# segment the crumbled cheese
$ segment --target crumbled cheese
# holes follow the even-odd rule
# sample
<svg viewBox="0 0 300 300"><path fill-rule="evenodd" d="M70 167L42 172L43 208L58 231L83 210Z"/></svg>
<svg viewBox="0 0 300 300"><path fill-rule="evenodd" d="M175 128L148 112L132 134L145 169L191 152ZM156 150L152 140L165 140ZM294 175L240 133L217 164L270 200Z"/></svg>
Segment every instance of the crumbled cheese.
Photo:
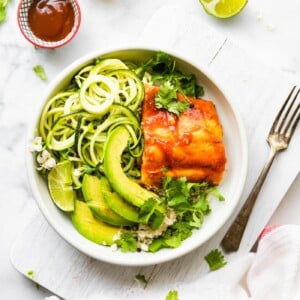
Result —
<svg viewBox="0 0 300 300"><path fill-rule="evenodd" d="M143 251L148 251L148 246L152 243L153 239L160 236L166 231L169 226L173 225L176 221L177 216L174 210L172 209L168 209L168 210L165 217L163 222L160 226L160 227L155 230L153 230L150 226L143 224L139 224L139 226L137 232L137 247Z"/></svg>
<svg viewBox="0 0 300 300"><path fill-rule="evenodd" d="M118 232L118 233L113 236L113 241L116 241L120 239L121 235L121 231Z"/></svg>
<svg viewBox="0 0 300 300"><path fill-rule="evenodd" d="M139 247L142 251L147 252L149 248L149 245L144 243L139 245L141 246Z"/></svg>
<svg viewBox="0 0 300 300"><path fill-rule="evenodd" d="M75 177L79 177L81 174L80 170L79 169L75 169L73 170L73 174Z"/></svg>
<svg viewBox="0 0 300 300"><path fill-rule="evenodd" d="M37 157L37 161L40 165L41 166L36 169L40 170L44 169L42 168L49 170L56 166L56 162L55 160L47 150L43 150Z"/></svg>
<svg viewBox="0 0 300 300"><path fill-rule="evenodd" d="M272 31L276 28L275 27L273 24L269 23L266 24L266 28L268 31Z"/></svg>
<svg viewBox="0 0 300 300"><path fill-rule="evenodd" d="M112 251L117 251L118 247L117 244L112 244L110 247Z"/></svg>
<svg viewBox="0 0 300 300"><path fill-rule="evenodd" d="M31 144L29 146L29 151L33 152L35 151L37 152L41 152L43 150L42 141L42 137L38 136L36 137L35 137Z"/></svg>
<svg viewBox="0 0 300 300"><path fill-rule="evenodd" d="M263 13L260 11L256 11L256 19L257 21L261 21L263 17Z"/></svg>

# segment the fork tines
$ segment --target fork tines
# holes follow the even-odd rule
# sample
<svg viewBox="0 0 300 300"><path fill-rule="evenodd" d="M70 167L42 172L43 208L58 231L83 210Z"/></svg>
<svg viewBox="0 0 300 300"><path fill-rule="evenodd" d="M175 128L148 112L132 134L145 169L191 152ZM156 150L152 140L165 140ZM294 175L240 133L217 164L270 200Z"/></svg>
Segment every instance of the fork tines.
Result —
<svg viewBox="0 0 300 300"><path fill-rule="evenodd" d="M300 104L299 102L295 104L296 101L300 92L300 88L299 87L295 93L296 87L295 85L289 94L284 104L281 108L277 115L275 120L270 131L270 134L275 133L281 134L285 136L287 138L287 142L289 142L299 122L300 118ZM286 120L291 113L292 110L292 114L288 122L286 124Z"/></svg>

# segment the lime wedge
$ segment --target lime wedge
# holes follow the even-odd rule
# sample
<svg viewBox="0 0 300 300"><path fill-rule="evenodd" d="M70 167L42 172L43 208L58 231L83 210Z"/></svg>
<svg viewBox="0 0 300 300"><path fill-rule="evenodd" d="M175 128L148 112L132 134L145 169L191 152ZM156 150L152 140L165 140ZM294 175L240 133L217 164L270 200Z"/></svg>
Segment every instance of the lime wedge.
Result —
<svg viewBox="0 0 300 300"><path fill-rule="evenodd" d="M229 18L234 16L238 14L244 8L247 3L247 0L199 0L202 5L207 13L217 18Z"/></svg>
<svg viewBox="0 0 300 300"><path fill-rule="evenodd" d="M72 185L72 166L70 161L63 161L58 163L55 167L51 169L48 175L48 185L51 197L54 202L60 209L64 211L69 212L74 210L74 202L75 194Z"/></svg>

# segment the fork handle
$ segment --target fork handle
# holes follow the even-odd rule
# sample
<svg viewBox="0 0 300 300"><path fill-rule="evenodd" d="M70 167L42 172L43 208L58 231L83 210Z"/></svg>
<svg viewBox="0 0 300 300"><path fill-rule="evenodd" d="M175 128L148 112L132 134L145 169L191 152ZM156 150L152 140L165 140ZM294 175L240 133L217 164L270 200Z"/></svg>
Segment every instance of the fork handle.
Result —
<svg viewBox="0 0 300 300"><path fill-rule="evenodd" d="M226 252L230 252L237 251L239 247L244 232L248 221L256 200L263 184L273 162L275 157L279 152L272 148L270 152L269 157L256 182L253 188L243 206L239 212L236 218L227 232L221 242L222 247Z"/></svg>

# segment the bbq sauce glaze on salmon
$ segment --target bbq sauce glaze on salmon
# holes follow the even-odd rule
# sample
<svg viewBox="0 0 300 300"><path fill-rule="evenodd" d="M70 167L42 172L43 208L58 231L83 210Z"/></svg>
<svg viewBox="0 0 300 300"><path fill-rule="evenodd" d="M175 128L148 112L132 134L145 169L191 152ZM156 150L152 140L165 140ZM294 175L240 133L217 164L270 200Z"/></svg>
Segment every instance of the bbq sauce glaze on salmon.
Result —
<svg viewBox="0 0 300 300"><path fill-rule="evenodd" d="M225 147L222 141L223 133L215 107L212 101L187 97L191 104L189 109L178 117L174 114L162 109L157 109L155 105L155 96L159 88L155 86L145 85L145 97L142 110L142 127L144 138L144 150L141 169L141 183L149 188L161 187L163 176L171 176L175 178L186 177L189 182L207 182L214 185L218 185L222 179L225 167L226 161ZM178 95L178 100L182 99L182 96Z"/></svg>

